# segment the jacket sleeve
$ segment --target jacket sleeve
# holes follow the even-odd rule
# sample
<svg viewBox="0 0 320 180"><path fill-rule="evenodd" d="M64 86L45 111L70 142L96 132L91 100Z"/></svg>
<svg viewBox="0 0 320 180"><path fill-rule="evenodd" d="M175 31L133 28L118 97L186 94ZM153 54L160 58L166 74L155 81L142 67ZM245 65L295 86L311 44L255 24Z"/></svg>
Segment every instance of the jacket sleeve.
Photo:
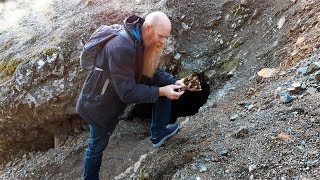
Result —
<svg viewBox="0 0 320 180"><path fill-rule="evenodd" d="M172 84L176 84L175 83L178 79L178 78L162 70L157 70L153 77L155 83L159 85L160 86L164 86Z"/></svg>
<svg viewBox="0 0 320 180"><path fill-rule="evenodd" d="M159 94L159 88L155 86L150 86L142 84L137 84L135 78L137 68L137 64L136 59L134 55L128 48L124 47L118 47L120 46L112 48L112 50L106 50L107 52L108 63L112 82L115 90L122 101L126 103L152 103L158 100Z"/></svg>

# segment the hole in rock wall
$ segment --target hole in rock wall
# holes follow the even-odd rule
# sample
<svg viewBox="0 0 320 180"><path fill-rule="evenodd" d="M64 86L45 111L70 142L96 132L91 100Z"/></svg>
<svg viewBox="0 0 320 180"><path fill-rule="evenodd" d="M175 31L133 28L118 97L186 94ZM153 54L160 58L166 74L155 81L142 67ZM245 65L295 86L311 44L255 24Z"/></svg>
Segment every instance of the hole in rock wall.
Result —
<svg viewBox="0 0 320 180"><path fill-rule="evenodd" d="M185 91L185 93L177 100L173 100L172 102L171 113L170 123L174 123L177 119L178 117L182 117L189 116L196 114L199 110L207 101L208 97L210 93L210 89L209 85L205 79L203 74L197 74L201 84L202 90L197 92ZM144 103L142 104L136 104L132 109L128 116L127 115L126 119L132 119L136 117L142 118L151 119L152 109L152 104L150 103Z"/></svg>

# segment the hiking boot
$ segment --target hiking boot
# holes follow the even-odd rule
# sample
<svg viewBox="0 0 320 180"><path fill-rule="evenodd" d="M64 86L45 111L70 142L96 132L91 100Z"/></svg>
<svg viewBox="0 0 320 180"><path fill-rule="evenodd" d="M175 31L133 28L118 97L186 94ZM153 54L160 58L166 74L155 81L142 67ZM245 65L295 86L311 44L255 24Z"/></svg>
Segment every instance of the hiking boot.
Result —
<svg viewBox="0 0 320 180"><path fill-rule="evenodd" d="M170 126L168 125L162 134L161 133L158 137L154 138L152 137L150 138L153 144L154 149L155 148L157 148L161 147L162 143L163 145L165 141L172 136L178 131L179 127L179 125L177 124L170 124Z"/></svg>

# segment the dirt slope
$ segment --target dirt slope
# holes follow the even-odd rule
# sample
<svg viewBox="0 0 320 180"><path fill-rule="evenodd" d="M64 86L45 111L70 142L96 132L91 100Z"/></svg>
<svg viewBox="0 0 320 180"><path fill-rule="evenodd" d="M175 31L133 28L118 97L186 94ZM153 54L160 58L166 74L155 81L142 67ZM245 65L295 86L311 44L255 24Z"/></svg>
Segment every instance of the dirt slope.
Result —
<svg viewBox="0 0 320 180"><path fill-rule="evenodd" d="M170 69L181 75L194 71L205 74L210 85L211 93L207 102L196 115L179 119L183 128L160 149L152 149L148 136L149 124L148 120L121 121L111 139L110 144L104 155L101 171L101 179L243 179L320 179L320 118L320 92L317 70L310 72L304 72L316 62L320 63L320 28L320 3L316 1L283 0L269 1L195 1L187 0L182 2L176 0L162 1L121 1L123 9L119 16L103 11L105 1L78 1L72 3L82 3L88 14L98 11L96 25L106 17L113 18L115 23L131 11L139 13L146 11L161 9L168 13L173 22L173 36L176 42L174 54L180 53L182 59ZM1 171L1 179L81 179L82 173L83 154L88 141L88 132L84 130L69 136L63 146L46 151L30 152L3 165ZM256 81L256 73L263 67L280 68L280 73L270 78ZM296 93L287 90L296 82L300 82L302 87ZM81 16L81 12L73 11L66 19L72 16ZM284 102L284 94L290 96L291 102ZM126 3L134 4L133 8L123 5ZM115 9L120 5L112 1ZM232 73L231 77L225 74Z"/></svg>

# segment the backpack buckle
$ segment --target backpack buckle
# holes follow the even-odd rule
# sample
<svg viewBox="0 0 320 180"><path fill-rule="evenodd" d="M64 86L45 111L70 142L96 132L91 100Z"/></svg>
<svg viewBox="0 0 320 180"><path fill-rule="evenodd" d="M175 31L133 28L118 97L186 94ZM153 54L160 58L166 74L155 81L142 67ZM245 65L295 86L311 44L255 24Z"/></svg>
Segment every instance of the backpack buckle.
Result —
<svg viewBox="0 0 320 180"><path fill-rule="evenodd" d="M103 71L103 69L98 67L94 67L93 71L94 70L99 71Z"/></svg>

